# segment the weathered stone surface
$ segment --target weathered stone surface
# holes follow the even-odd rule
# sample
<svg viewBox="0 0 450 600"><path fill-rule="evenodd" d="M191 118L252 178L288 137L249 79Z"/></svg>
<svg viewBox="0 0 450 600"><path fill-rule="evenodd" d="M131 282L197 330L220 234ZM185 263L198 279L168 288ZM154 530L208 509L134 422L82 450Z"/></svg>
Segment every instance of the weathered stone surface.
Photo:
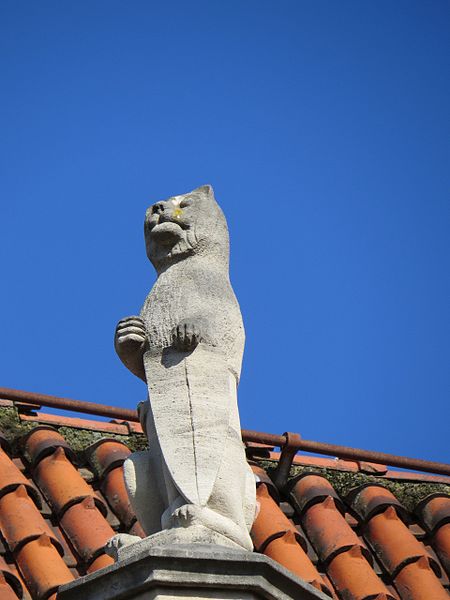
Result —
<svg viewBox="0 0 450 600"><path fill-rule="evenodd" d="M239 592L239 596L237 597L235 592L225 591L227 590L217 591L211 590L206 593L199 589L191 592L180 590L167 591L162 588L157 588L148 594L139 595L136 600L238 600L257 600L257 596L251 592Z"/></svg>
<svg viewBox="0 0 450 600"><path fill-rule="evenodd" d="M253 549L249 534L255 512L255 480L246 462L241 438L236 389L239 380L244 344L244 332L240 310L229 280L229 245L227 225L210 186L203 186L186 195L173 197L156 204L146 212L145 233L147 253L158 274L157 280L145 302L140 315L126 318L119 322L116 332L115 347L122 361L135 374L147 382L150 400L140 406L140 419L149 440L149 451L133 454L124 464L125 480L133 507L147 534L152 535L163 529L182 528L192 532L200 526L211 532L211 544L216 534L247 550ZM117 549L129 542L123 537L111 545Z"/></svg>
<svg viewBox="0 0 450 600"><path fill-rule="evenodd" d="M198 544L205 546L210 544L216 546L225 546L233 550L242 551L242 547L228 538L200 524L196 524L186 528L178 527L163 530L155 534L143 539L132 536L126 536L133 539L124 539L124 545L119 544L114 551L107 551L117 561L123 561L140 555L146 551L151 549L160 547L181 545Z"/></svg>
<svg viewBox="0 0 450 600"><path fill-rule="evenodd" d="M111 566L63 586L58 593L58 600L153 600L193 600L197 599L237 600L328 600L326 596L282 567L277 563L264 555L213 545L194 544L187 546L182 545L147 548Z"/></svg>

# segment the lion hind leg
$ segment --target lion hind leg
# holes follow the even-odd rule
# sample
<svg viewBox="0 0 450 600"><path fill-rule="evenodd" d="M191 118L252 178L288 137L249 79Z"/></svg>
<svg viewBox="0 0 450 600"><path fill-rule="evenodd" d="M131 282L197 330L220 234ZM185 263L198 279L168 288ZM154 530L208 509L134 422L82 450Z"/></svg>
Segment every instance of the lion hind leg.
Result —
<svg viewBox="0 0 450 600"><path fill-rule="evenodd" d="M154 461L151 460L151 453L148 451L140 451L132 454L126 459L123 465L124 479L130 502L139 522L148 536L161 530L161 516L165 509L164 503L160 493L160 483L156 475Z"/></svg>

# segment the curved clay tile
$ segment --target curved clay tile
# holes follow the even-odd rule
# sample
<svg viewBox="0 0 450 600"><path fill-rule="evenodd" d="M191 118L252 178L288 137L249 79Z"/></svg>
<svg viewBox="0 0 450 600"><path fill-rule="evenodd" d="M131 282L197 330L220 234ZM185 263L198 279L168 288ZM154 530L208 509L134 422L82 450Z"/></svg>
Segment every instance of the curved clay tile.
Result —
<svg viewBox="0 0 450 600"><path fill-rule="evenodd" d="M341 598L347 598L353 600L396 600L394 596L390 594L386 587L373 570L363 555L359 545L355 545L349 549L336 555L328 565L327 572L336 590Z"/></svg>
<svg viewBox="0 0 450 600"><path fill-rule="evenodd" d="M448 577L450 578L450 523L446 523L437 529L434 533L431 539L431 543L434 550L438 556L445 571Z"/></svg>
<svg viewBox="0 0 450 600"><path fill-rule="evenodd" d="M114 564L114 559L106 554L102 554L95 559L94 559L85 572L92 573L98 570L111 565Z"/></svg>
<svg viewBox="0 0 450 600"><path fill-rule="evenodd" d="M446 523L450 523L450 496L443 494L432 494L423 499L416 508L416 512L427 531L431 533L436 529Z"/></svg>
<svg viewBox="0 0 450 600"><path fill-rule="evenodd" d="M116 440L107 439L103 439L88 447L85 452L89 463L99 479L101 479L112 469L121 466L126 459L131 454L131 450L124 444Z"/></svg>
<svg viewBox="0 0 450 600"><path fill-rule="evenodd" d="M106 498L113 512L125 526L128 529L136 520L136 516L132 508L125 485L122 466L119 466L109 471L104 478L101 484L101 489L103 494Z"/></svg>
<svg viewBox="0 0 450 600"><path fill-rule="evenodd" d="M25 486L21 485L13 491L0 498L0 527L2 534L8 545L10 551L14 552L25 543L46 534L62 556L63 550L61 545L49 527L27 492Z"/></svg>
<svg viewBox="0 0 450 600"><path fill-rule="evenodd" d="M39 509L41 506L40 500L36 491L23 474L19 470L10 458L6 454L3 450L0 450L0 497L12 491L21 485L25 486L30 496L38 507Z"/></svg>
<svg viewBox="0 0 450 600"><path fill-rule="evenodd" d="M280 503L280 499L278 490L268 475L265 470L258 465L254 463L250 463L250 466L255 477L258 486L260 484L265 484L270 494L276 503Z"/></svg>
<svg viewBox="0 0 450 600"><path fill-rule="evenodd" d="M259 512L252 528L251 535L257 551L263 552L287 568L295 568L295 574L326 594L332 596L330 591L300 544L304 542L294 525L290 522L270 495L264 483L257 487L257 498L259 505Z"/></svg>
<svg viewBox="0 0 450 600"><path fill-rule="evenodd" d="M47 426L38 426L30 431L23 439L24 453L28 460L34 466L45 457L53 453L59 448L63 448L67 456L73 461L75 460L75 454L70 447L66 440L53 427Z"/></svg>
<svg viewBox="0 0 450 600"><path fill-rule="evenodd" d="M432 547L438 556L447 575L450 577L450 497L445 494L432 494L427 497L415 508L421 522L429 534L429 540Z"/></svg>
<svg viewBox="0 0 450 600"><path fill-rule="evenodd" d="M327 566L327 572L333 584L342 597L346 597L356 600L375 597L381 593L386 598L392 598L386 587L373 570L371 565L372 557L369 551L361 541L348 523L342 511L343 505L341 500L336 504L337 493L329 482L323 476L309 475L299 479L290 493L297 510L302 511L302 525L311 543L323 564Z"/></svg>
<svg viewBox="0 0 450 600"><path fill-rule="evenodd" d="M343 503L339 496L329 481L321 475L308 474L300 477L291 488L290 497L300 517L311 505L324 501L326 498L333 498L336 506L342 513L345 513Z"/></svg>
<svg viewBox="0 0 450 600"><path fill-rule="evenodd" d="M4 575L0 571L0 598L2 598L2 600L16 600L19 598L18 597L11 586L9 584Z"/></svg>
<svg viewBox="0 0 450 600"><path fill-rule="evenodd" d="M299 546L295 535L292 531L288 531L280 537L276 538L268 544L264 551L265 555L280 563L286 568L300 578L306 581L315 588L323 592L328 595L331 595L330 591L312 563L304 552Z"/></svg>
<svg viewBox="0 0 450 600"><path fill-rule="evenodd" d="M426 558L422 557L418 561L408 564L399 572L394 581L396 587L402 599L409 600L448 600L449 596L436 577Z"/></svg>
<svg viewBox="0 0 450 600"><path fill-rule="evenodd" d="M394 578L405 565L423 558L428 561L433 570L439 575L440 569L436 562L429 554L423 544L419 542L398 516L394 508L390 507L383 512L372 517L365 527L365 535L374 549L380 561L390 576Z"/></svg>
<svg viewBox="0 0 450 600"><path fill-rule="evenodd" d="M130 528L128 532L129 534L138 536L142 538L146 538L147 534L143 529L141 525L137 520Z"/></svg>
<svg viewBox="0 0 450 600"><path fill-rule="evenodd" d="M385 511L389 507L393 507L400 518L406 523L410 520L407 511L394 495L382 485L372 484L367 485L353 490L349 496L352 508L357 514L363 522L367 522L375 515Z"/></svg>
<svg viewBox="0 0 450 600"><path fill-rule="evenodd" d="M355 546L359 547L368 560L372 559L370 553L360 541L337 508L333 498L329 497L321 502L313 505L309 507L303 517L302 522L303 527L310 541L322 562L326 564L337 554Z"/></svg>
<svg viewBox="0 0 450 600"><path fill-rule="evenodd" d="M304 550L306 547L305 543L295 526L284 514L277 503L272 498L265 484L258 485L256 494L259 505L259 511L255 520L251 531L251 535L255 548L259 552L264 552L266 546L273 540L284 535L287 532L291 531Z"/></svg>
<svg viewBox="0 0 450 600"><path fill-rule="evenodd" d="M97 506L105 516L107 512L106 507L103 502L95 493L92 488L82 477L66 456L63 448L58 448L53 454L42 459L39 463L34 471L34 477L40 489L59 517L71 506L79 502L88 497L94 497Z"/></svg>
<svg viewBox="0 0 450 600"><path fill-rule="evenodd" d="M0 598L7 600L11 599L16 600L23 597L23 589L21 584L18 578L12 571L9 567L4 560L2 556L0 556Z"/></svg>
<svg viewBox="0 0 450 600"><path fill-rule="evenodd" d="M60 520L60 524L76 552L85 563L89 563L95 558L104 552L104 546L115 533L107 521L99 511L92 497L88 497L80 502L69 507Z"/></svg>
<svg viewBox="0 0 450 600"><path fill-rule="evenodd" d="M23 577L24 581L32 596L33 600L42 600L47 599L50 594L57 591L58 587L63 584L72 581L74 577L60 556L54 546L46 534L40 537L27 543L16 552L15 556L17 564Z"/></svg>

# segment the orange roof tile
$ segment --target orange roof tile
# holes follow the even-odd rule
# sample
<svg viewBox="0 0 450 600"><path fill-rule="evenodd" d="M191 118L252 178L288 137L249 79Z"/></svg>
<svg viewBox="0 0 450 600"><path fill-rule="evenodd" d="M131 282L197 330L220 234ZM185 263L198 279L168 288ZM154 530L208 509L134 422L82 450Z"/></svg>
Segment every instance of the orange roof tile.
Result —
<svg viewBox="0 0 450 600"><path fill-rule="evenodd" d="M45 599L52 593L56 591L60 585L72 581L74 577L71 572L62 559L49 538L44 534L38 538L25 544L15 555L16 561L27 587L30 592L32 597L38 600Z"/></svg>
<svg viewBox="0 0 450 600"><path fill-rule="evenodd" d="M280 456L270 445L249 443L246 451L258 485L259 512L251 533L257 551L262 552L336 600L438 600L448 597L450 562L450 480L442 476L397 472L371 463L301 455L294 456L291 477L286 488L278 489L271 478ZM1 410L14 410L14 404L0 400L0 588L0 599L56 600L56 592L60 584L112 564L112 559L104 554L104 543L117 531L146 536L129 503L123 478L122 464L132 450L143 448L144 440L139 425L125 421L109 422L41 414L16 414L17 429L1 431ZM407 492L419 484L421 496L412 500Z"/></svg>
<svg viewBox="0 0 450 600"><path fill-rule="evenodd" d="M39 487L47 500L51 505L58 516L60 516L71 506L83 500L88 497L93 496L101 511L106 515L106 508L103 502L94 492L66 456L63 448L59 447L52 454L44 458L39 462L34 471L34 476Z"/></svg>
<svg viewBox="0 0 450 600"><path fill-rule="evenodd" d="M55 536L37 508L28 495L25 486L21 485L10 493L6 494L0 498L0 527L3 536L11 552L15 552L24 544L45 534L57 548L60 554L64 554L61 544Z"/></svg>
<svg viewBox="0 0 450 600"><path fill-rule="evenodd" d="M87 497L81 501L72 505L65 512L60 519L60 525L78 555L84 562L89 564L95 558L104 553L104 546L115 533L107 521L98 509L92 497Z"/></svg>
<svg viewBox="0 0 450 600"><path fill-rule="evenodd" d="M340 553L336 554L329 564L327 571L334 586L338 594L344 598L348 597L357 600L375 599L380 600L395 600L395 598L389 591L370 566L359 545L355 545Z"/></svg>
<svg viewBox="0 0 450 600"><path fill-rule="evenodd" d="M439 528L433 535L431 543L438 556L445 571L450 578L450 523L447 523Z"/></svg>
<svg viewBox="0 0 450 600"><path fill-rule="evenodd" d="M130 503L127 491L126 491L122 468L119 466L108 472L101 483L101 489L112 510L122 523L124 523L126 527L130 527L136 521L136 517Z"/></svg>
<svg viewBox="0 0 450 600"><path fill-rule="evenodd" d="M0 556L0 598L4 598L6 600L12 599L16 600L17 597L22 597L23 593L23 588L18 577L14 573L11 569L6 563L2 556Z"/></svg>

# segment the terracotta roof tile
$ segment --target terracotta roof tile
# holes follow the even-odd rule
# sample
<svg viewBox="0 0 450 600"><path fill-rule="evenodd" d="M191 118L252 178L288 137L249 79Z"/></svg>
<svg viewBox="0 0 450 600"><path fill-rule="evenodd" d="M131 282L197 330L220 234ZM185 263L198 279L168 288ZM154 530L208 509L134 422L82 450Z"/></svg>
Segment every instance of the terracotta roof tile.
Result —
<svg viewBox="0 0 450 600"><path fill-rule="evenodd" d="M104 546L115 533L104 517L98 509L92 497L86 497L82 501L72 505L66 510L60 520L60 525L64 531L77 553L84 563L89 563L95 558L104 553Z"/></svg>
<svg viewBox="0 0 450 600"><path fill-rule="evenodd" d="M63 417L56 415L38 413L35 417L34 415L19 414L20 420L25 422L29 421L57 426L61 426L72 427L94 431L100 431L110 434L127 435L133 431L138 433L142 433L138 424L132 424L125 421L119 422L109 422L95 421L88 419L82 419L70 417Z"/></svg>
<svg viewBox="0 0 450 600"><path fill-rule="evenodd" d="M334 556L328 566L327 571L336 590L342 598L354 600L395 600L395 598L371 568L359 545L355 545Z"/></svg>
<svg viewBox="0 0 450 600"><path fill-rule="evenodd" d="M0 449L0 497L12 491L21 485L26 488L30 496L40 508L40 502L39 497L34 488L23 474L19 470L12 460L8 457L4 451Z"/></svg>
<svg viewBox="0 0 450 600"><path fill-rule="evenodd" d="M365 555L367 559L371 560L370 553L360 541L356 534L347 523L345 519L337 508L333 498L329 497L321 502L310 506L304 515L302 521L302 525L317 553L321 561L326 564L330 562L335 555L351 548L358 547Z"/></svg>
<svg viewBox="0 0 450 600"><path fill-rule="evenodd" d="M433 535L432 540L432 545L437 554L446 573L450 578L450 523L442 525Z"/></svg>
<svg viewBox="0 0 450 600"><path fill-rule="evenodd" d="M271 478L280 457L269 445L247 444L249 462L257 478L260 510L252 531L255 547L336 600L439 600L447 597L448 579L443 573L450 568L450 479L441 476L393 471L370 463L295 455L287 488L279 491ZM132 450L144 448L145 442L139 427L127 422L107 422L38 413L17 414L12 403L0 401L0 430L2 411L7 410L16 414L14 427L0 435L0 542L0 599L19 598L23 589L23 600L55 599L58 584L111 565L113 560L104 554L104 543L117 531L146 536L130 506L123 478L122 464Z"/></svg>
<svg viewBox="0 0 450 600"><path fill-rule="evenodd" d="M34 471L34 476L41 490L59 518L70 506L88 497L93 496L97 505L104 515L106 515L106 508L103 502L82 477L66 456L63 448L58 447L53 454L44 458L39 462Z"/></svg>
<svg viewBox="0 0 450 600"><path fill-rule="evenodd" d="M91 564L87 567L86 572L88 573L92 573L98 570L111 565L114 564L114 559L107 555L103 553L93 560Z"/></svg>
<svg viewBox="0 0 450 600"><path fill-rule="evenodd" d="M40 537L27 543L15 554L15 558L28 589L33 597L38 600L45 599L52 593L56 591L59 586L74 579L73 575L50 540L45 534Z"/></svg>
<svg viewBox="0 0 450 600"><path fill-rule="evenodd" d="M381 485L371 484L352 492L350 496L354 498L351 501L352 507L361 519L365 522L369 521L373 516L382 512L389 507L393 507L400 518L406 521L408 520L406 510L393 494L387 489Z"/></svg>
<svg viewBox="0 0 450 600"><path fill-rule="evenodd" d="M365 536L389 575L394 578L405 565L418 560L423 557L428 561L438 576L440 573L439 567L427 551L423 544L417 540L407 527L401 520L393 507L389 507L385 511L374 516L369 520L365 527Z"/></svg>
<svg viewBox="0 0 450 600"><path fill-rule="evenodd" d="M108 472L101 483L101 489L114 513L125 526L127 528L131 527L136 520L135 514L131 506L124 482L123 471L121 467L117 467Z"/></svg>
<svg viewBox="0 0 450 600"><path fill-rule="evenodd" d="M49 527L27 492L25 486L22 485L0 498L0 528L3 536L6 541L11 552L18 550L24 544L44 534L45 533L62 556L63 552L62 546Z"/></svg>
<svg viewBox="0 0 450 600"><path fill-rule="evenodd" d="M17 600L17 596L12 587L11 587L3 574L4 573L0 573L0 597L4 600Z"/></svg>
<svg viewBox="0 0 450 600"><path fill-rule="evenodd" d="M416 509L416 511L419 515L425 527L428 531L432 532L446 523L450 522L450 495L434 495L427 496L419 505Z"/></svg>
<svg viewBox="0 0 450 600"><path fill-rule="evenodd" d="M306 544L296 528L283 513L278 505L270 495L265 484L260 484L257 489L257 499L259 507L259 511L252 528L251 534L256 550L264 553L272 558L318 589L331 596L331 594L325 583L305 552Z"/></svg>
<svg viewBox="0 0 450 600"><path fill-rule="evenodd" d="M89 463L99 479L103 478L110 470L122 465L125 460L131 453L130 449L124 444L115 440L103 439L86 449L86 455Z"/></svg>
<svg viewBox="0 0 450 600"><path fill-rule="evenodd" d="M145 539L146 535L146 534L140 523L137 521L130 527L128 532L132 535L135 535Z"/></svg>
<svg viewBox="0 0 450 600"><path fill-rule="evenodd" d="M362 540L360 540L345 518L343 503L330 483L323 477L315 475L306 475L295 482L291 492L291 497L302 519L302 526L319 557L326 569L335 588L342 597L357 599L371 598L381 594L380 597L391 598L388 590L372 569L372 556Z"/></svg>
<svg viewBox="0 0 450 600"><path fill-rule="evenodd" d="M403 600L448 600L449 596L436 577L426 558L422 557L417 561L406 565L397 575L395 579L395 585L402 599Z"/></svg>
<svg viewBox="0 0 450 600"><path fill-rule="evenodd" d="M73 461L75 461L75 455L71 448L62 435L57 432L54 428L46 426L41 426L33 429L23 438L22 442L24 449L24 455L35 467L41 459L54 453L56 449L63 448L66 455Z"/></svg>
<svg viewBox="0 0 450 600"><path fill-rule="evenodd" d="M260 484L257 489L257 499L259 507L259 511L251 532L252 539L256 550L263 553L267 545L273 540L284 535L286 532L292 532L297 541L305 549L305 544L303 539L294 525L284 514L277 503L271 497L265 484Z"/></svg>
<svg viewBox="0 0 450 600"><path fill-rule="evenodd" d="M292 488L291 495L292 500L300 516L313 504L319 503L328 498L333 498L339 510L344 513L343 503L339 496L327 479L322 476L312 474L308 474L300 477Z"/></svg>
<svg viewBox="0 0 450 600"><path fill-rule="evenodd" d="M19 579L10 567L5 561L1 555L0 558L0 598L7 600L10 598L17 599L17 597L21 598L23 594L23 588Z"/></svg>
<svg viewBox="0 0 450 600"><path fill-rule="evenodd" d="M288 531L269 542L264 551L264 554L277 561L296 575L306 581L315 588L331 596L331 591L299 544L294 531Z"/></svg>
<svg viewBox="0 0 450 600"><path fill-rule="evenodd" d="M261 483L265 484L271 496L274 498L275 502L279 503L280 497L278 490L273 482L267 473L262 467L252 462L251 461L250 465L255 477L257 484Z"/></svg>

